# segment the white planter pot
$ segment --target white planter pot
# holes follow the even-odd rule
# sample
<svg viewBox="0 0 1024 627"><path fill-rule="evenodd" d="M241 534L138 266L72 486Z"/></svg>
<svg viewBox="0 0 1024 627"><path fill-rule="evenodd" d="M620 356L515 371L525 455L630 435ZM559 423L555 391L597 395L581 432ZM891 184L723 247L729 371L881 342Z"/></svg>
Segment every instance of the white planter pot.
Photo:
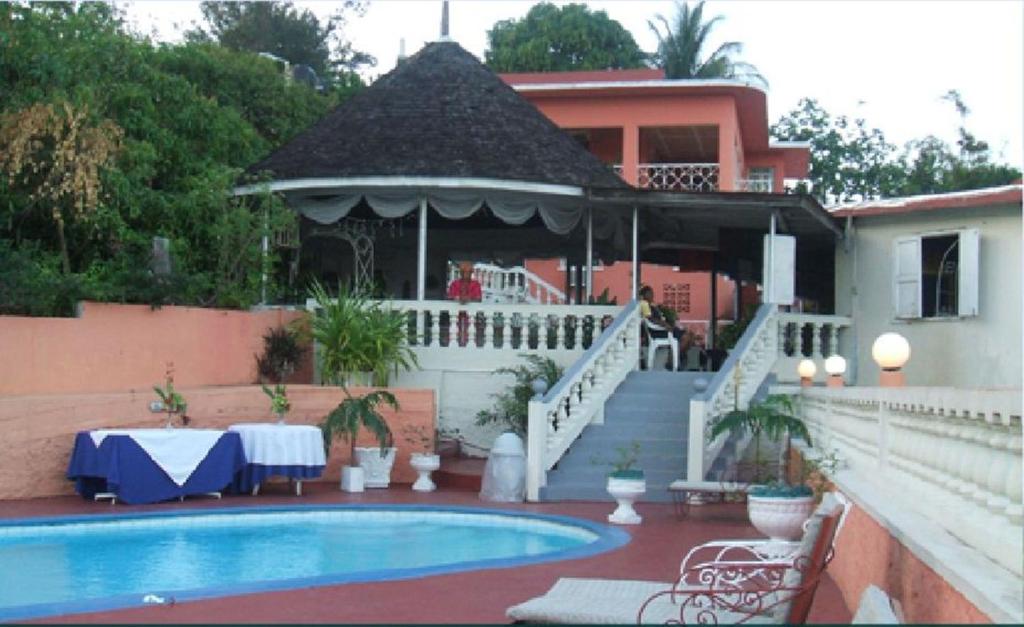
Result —
<svg viewBox="0 0 1024 627"><path fill-rule="evenodd" d="M365 488L389 488L391 471L396 457L396 447L385 448L385 454L382 458L379 447L359 447L355 448L357 464L363 469L365 475Z"/></svg>
<svg viewBox="0 0 1024 627"><path fill-rule="evenodd" d="M803 525L813 512L815 505L813 496L797 497L772 497L748 495L748 514L752 525L762 533L774 541L791 541L800 539L803 534Z"/></svg>
<svg viewBox="0 0 1024 627"><path fill-rule="evenodd" d="M410 459L410 463L413 469L417 471L419 476L416 481L412 486L413 491L430 492L436 490L436 486L429 475L440 467L440 456L435 454L413 453Z"/></svg>
<svg viewBox="0 0 1024 627"><path fill-rule="evenodd" d="M361 467L345 466L342 469L340 490L347 492L363 492L365 483L364 478L364 472Z"/></svg>
<svg viewBox="0 0 1024 627"><path fill-rule="evenodd" d="M646 492L645 479L626 479L609 477L607 481L607 491L618 503L617 509L608 516L608 521L617 524L641 524L642 518L633 508L634 501Z"/></svg>

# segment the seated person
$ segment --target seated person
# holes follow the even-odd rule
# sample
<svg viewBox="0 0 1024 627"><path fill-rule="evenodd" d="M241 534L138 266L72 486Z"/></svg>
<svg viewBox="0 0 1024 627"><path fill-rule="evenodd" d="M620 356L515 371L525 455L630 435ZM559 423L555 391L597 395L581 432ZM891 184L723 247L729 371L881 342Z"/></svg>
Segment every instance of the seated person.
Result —
<svg viewBox="0 0 1024 627"><path fill-rule="evenodd" d="M459 263L459 277L452 281L447 290L447 297L462 304L473 302L480 302L482 298L482 288L480 282L472 277L473 266L472 262L464 261ZM457 320L458 338L458 346L465 346L468 342L469 321L467 312L459 311Z"/></svg>
<svg viewBox="0 0 1024 627"><path fill-rule="evenodd" d="M653 305L653 289L649 286L643 286L640 291L640 313L643 318L653 325L657 325L661 329L648 328L652 337L666 337L670 332L677 341L679 349L678 362L681 368L685 361L684 357L686 344L684 340L685 331L670 324L663 317L659 309ZM666 369L671 369L671 359L666 365Z"/></svg>

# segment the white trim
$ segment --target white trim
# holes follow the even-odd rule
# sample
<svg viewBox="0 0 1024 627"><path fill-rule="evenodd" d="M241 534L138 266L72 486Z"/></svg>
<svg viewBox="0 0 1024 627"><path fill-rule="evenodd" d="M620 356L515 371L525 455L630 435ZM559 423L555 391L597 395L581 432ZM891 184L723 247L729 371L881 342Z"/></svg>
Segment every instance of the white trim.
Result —
<svg viewBox="0 0 1024 627"><path fill-rule="evenodd" d="M496 190L578 197L584 196L584 188L573 186L498 179L463 177L395 176L360 176L362 177L306 178L285 180L238 186L232 192L235 197L257 193L340 188L365 188L374 187L385 188L406 187Z"/></svg>
<svg viewBox="0 0 1024 627"><path fill-rule="evenodd" d="M971 190L931 194L926 194L856 202L834 205L826 207L826 211L831 212L846 210L862 210L878 208L891 208L908 206L913 203L947 199L972 198L973 197L984 198L990 195L997 195L1005 192L1023 189L1020 183L1008 185ZM930 210L944 209L960 209L965 207L955 206L947 207L929 207ZM992 201L992 206L998 206L1003 203Z"/></svg>
<svg viewBox="0 0 1024 627"><path fill-rule="evenodd" d="M612 89L620 89L624 90L642 88L693 88L718 87L749 88L767 96L767 90L757 86L740 81L734 81L717 79L709 80L677 79L613 81L606 82L598 81L590 81L559 83L509 83L516 91L531 92L577 90Z"/></svg>
<svg viewBox="0 0 1024 627"><path fill-rule="evenodd" d="M776 148L811 148L812 145L810 141L804 140L796 141L798 140L781 140L777 141L769 141L769 149Z"/></svg>

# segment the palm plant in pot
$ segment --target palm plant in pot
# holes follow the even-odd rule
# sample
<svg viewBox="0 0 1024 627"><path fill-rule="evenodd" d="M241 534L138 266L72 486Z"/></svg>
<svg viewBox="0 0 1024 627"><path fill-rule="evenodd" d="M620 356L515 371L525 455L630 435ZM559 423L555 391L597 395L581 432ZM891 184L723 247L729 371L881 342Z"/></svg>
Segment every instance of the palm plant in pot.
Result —
<svg viewBox="0 0 1024 627"><path fill-rule="evenodd" d="M769 483L761 450L762 436L770 441L779 442L792 436L803 438L810 444L810 436L805 424L795 416L792 400L786 395L770 395L762 402L753 403L745 410L735 408L712 426L709 437L713 440L727 432L740 435L749 433L753 442L754 486L748 492L748 512L752 525L773 540L796 540L802 535L802 525L812 512L815 504L814 492L806 485L789 485L782 480L784 471L777 480Z"/></svg>
<svg viewBox="0 0 1024 627"><path fill-rule="evenodd" d="M346 387L342 386L345 397L340 404L327 415L320 425L324 439L325 451L329 452L333 440L339 436L350 444L350 465L342 468L341 489L350 492L362 492L364 487L388 487L390 469L394 462L395 451L392 432L378 409L382 403L398 411L399 405L394 395L384 390L373 391L358 397L352 396ZM378 440L379 448L360 449L356 446L359 432L364 426ZM387 465L385 479L381 479L380 467ZM377 456L377 460L366 454L366 450Z"/></svg>

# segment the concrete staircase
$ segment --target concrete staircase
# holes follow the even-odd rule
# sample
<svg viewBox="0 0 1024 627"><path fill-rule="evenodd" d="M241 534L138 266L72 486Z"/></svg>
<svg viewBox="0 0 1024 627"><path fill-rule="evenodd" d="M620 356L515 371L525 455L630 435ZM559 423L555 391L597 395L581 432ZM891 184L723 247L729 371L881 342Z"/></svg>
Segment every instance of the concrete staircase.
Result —
<svg viewBox="0 0 1024 627"><path fill-rule="evenodd" d="M541 488L540 496L542 501L612 501L605 489L606 479L620 447L630 448L635 441L640 445L637 467L644 471L648 491L640 501L666 502L671 500L667 488L670 482L685 477L687 455L689 400L694 393L693 384L699 377L710 381L711 373L693 372L637 371L630 374L605 404L604 425L589 425L548 475L547 486Z"/></svg>

